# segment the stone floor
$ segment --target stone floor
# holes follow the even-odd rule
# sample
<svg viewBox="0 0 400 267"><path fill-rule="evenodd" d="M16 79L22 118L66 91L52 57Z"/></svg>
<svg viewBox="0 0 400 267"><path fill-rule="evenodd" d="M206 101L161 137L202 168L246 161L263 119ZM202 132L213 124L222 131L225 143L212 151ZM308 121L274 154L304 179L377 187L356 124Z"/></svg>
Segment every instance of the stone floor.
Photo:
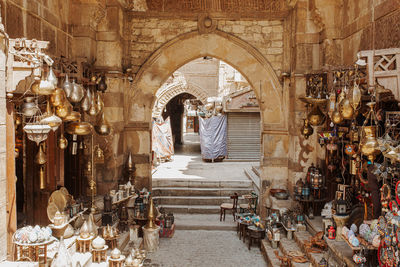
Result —
<svg viewBox="0 0 400 267"><path fill-rule="evenodd" d="M259 162L232 162L226 161L209 163L202 160L200 151L199 136L195 133L187 133L184 137L184 144L175 148L175 154L172 161L162 163L153 171L152 180L173 179L210 180L248 180L244 173L244 168L251 166L258 166Z"/></svg>
<svg viewBox="0 0 400 267"><path fill-rule="evenodd" d="M261 267L267 265L258 247L254 245L249 252L247 245L237 238L236 231L217 231L195 230L178 230L172 238L164 238L160 239L160 246L158 251L147 255L151 261L147 266L178 267L222 267L226 267L230 266L235 267L244 266Z"/></svg>

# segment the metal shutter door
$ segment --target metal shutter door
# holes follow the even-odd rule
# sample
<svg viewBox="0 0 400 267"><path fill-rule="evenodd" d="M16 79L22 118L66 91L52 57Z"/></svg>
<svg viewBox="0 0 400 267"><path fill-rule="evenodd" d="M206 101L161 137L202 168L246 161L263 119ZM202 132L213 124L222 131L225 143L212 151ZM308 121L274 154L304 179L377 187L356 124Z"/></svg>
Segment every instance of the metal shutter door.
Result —
<svg viewBox="0 0 400 267"><path fill-rule="evenodd" d="M260 114L257 112L250 112L242 113L238 112L236 113L232 112L228 114L228 159L235 160L239 160L260 161L261 146L260 119Z"/></svg>

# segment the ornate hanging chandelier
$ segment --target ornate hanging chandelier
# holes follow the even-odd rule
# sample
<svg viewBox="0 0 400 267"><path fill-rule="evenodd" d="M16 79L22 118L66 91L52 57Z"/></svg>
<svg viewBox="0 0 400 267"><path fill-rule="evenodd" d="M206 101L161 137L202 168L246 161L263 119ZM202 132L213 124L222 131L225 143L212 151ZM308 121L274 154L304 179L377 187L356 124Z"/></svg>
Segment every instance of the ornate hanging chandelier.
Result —
<svg viewBox="0 0 400 267"><path fill-rule="evenodd" d="M47 139L48 135L48 134L52 128L47 124L41 123L38 116L34 116L33 122L29 123L26 124L23 129L26 133L29 140L36 142L37 146L41 142Z"/></svg>

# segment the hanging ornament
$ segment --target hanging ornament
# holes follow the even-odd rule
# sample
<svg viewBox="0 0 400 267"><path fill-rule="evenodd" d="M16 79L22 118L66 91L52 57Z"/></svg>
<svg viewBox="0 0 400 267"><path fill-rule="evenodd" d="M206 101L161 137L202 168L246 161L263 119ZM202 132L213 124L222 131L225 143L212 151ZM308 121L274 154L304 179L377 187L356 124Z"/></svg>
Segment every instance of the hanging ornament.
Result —
<svg viewBox="0 0 400 267"><path fill-rule="evenodd" d="M23 129L26 133L29 140L36 142L37 146L41 142L47 139L48 135L49 131L50 133L51 128L50 126L46 124L42 124L39 122L37 117L35 117L34 121L31 123L27 123L24 127Z"/></svg>
<svg viewBox="0 0 400 267"><path fill-rule="evenodd" d="M96 108L98 112L98 113L102 112L104 107L104 103L100 95L101 94L97 94L96 103Z"/></svg>
<svg viewBox="0 0 400 267"><path fill-rule="evenodd" d="M46 187L45 171L45 166L42 165L40 168L39 174L40 184L40 190L44 190Z"/></svg>
<svg viewBox="0 0 400 267"><path fill-rule="evenodd" d="M91 102L91 106L88 112L90 116L95 116L100 112L97 108L96 102L97 96L94 94L92 94Z"/></svg>
<svg viewBox="0 0 400 267"><path fill-rule="evenodd" d="M357 109L361 101L361 89L360 91L359 86L355 81L352 91L352 106L354 110L358 110Z"/></svg>
<svg viewBox="0 0 400 267"><path fill-rule="evenodd" d="M40 144L39 146L39 150L35 157L35 163L39 165L42 165L46 163L47 162L46 155L43 148L43 144Z"/></svg>
<svg viewBox="0 0 400 267"><path fill-rule="evenodd" d="M67 133L71 134L72 135L87 135L91 133L93 128L91 124L87 122L81 122L79 121L75 122L70 122L66 128Z"/></svg>
<svg viewBox="0 0 400 267"><path fill-rule="evenodd" d="M92 94L90 89L87 89L84 97L81 103L81 107L84 112L88 112L91 106Z"/></svg>
<svg viewBox="0 0 400 267"><path fill-rule="evenodd" d="M361 153L367 156L369 160L373 161L375 157L376 154L379 154L379 144L376 138L377 126L371 126L373 125L369 126L364 126L362 128L362 136L360 144L360 147ZM370 110L364 122L364 125L367 123L370 117L375 121L375 124L377 124L376 116L374 112L374 108L375 102L370 102L367 104L370 108Z"/></svg>
<svg viewBox="0 0 400 267"><path fill-rule="evenodd" d="M50 99L50 103L55 107L62 105L63 103L66 99L66 94L64 90L60 88L56 88L54 92L51 96Z"/></svg>
<svg viewBox="0 0 400 267"><path fill-rule="evenodd" d="M102 75L97 86L97 90L104 93L105 92L107 88L106 79L104 75Z"/></svg>
<svg viewBox="0 0 400 267"><path fill-rule="evenodd" d="M306 139L313 134L313 129L310 125L308 121L308 119L303 119L304 123L301 129L301 133L304 137Z"/></svg>
<svg viewBox="0 0 400 267"><path fill-rule="evenodd" d="M21 112L22 112L24 116L29 117L33 116L38 113L40 109L39 108L37 104L37 103L34 102L34 98L32 97L27 97L24 99L24 103L21 106Z"/></svg>
<svg viewBox="0 0 400 267"><path fill-rule="evenodd" d="M62 122L61 118L55 115L54 114L50 106L50 102L47 102L46 112L45 116L40 122L43 124L48 124L54 132L56 131L61 124Z"/></svg>
<svg viewBox="0 0 400 267"><path fill-rule="evenodd" d="M315 104L312 109L310 113L309 113L307 117L309 122L312 126L318 126L322 124L325 120L325 116L322 112L319 107L319 105Z"/></svg>
<svg viewBox="0 0 400 267"><path fill-rule="evenodd" d="M104 116L104 111L101 115L101 117L97 124L94 126L95 130L99 135L104 135L102 136L108 135L110 134L112 129L108 122L106 120Z"/></svg>
<svg viewBox="0 0 400 267"><path fill-rule="evenodd" d="M60 105L56 107L56 115L60 117L62 119L64 119L72 112L73 108L69 101L66 98L65 101Z"/></svg>
<svg viewBox="0 0 400 267"><path fill-rule="evenodd" d="M63 88L65 92L67 98L70 97L70 96L72 92L72 85L69 80L68 76L67 74L64 82L63 87Z"/></svg>
<svg viewBox="0 0 400 267"><path fill-rule="evenodd" d="M75 83L75 79L72 84L72 90L69 96L68 95L68 100L73 103L79 103L82 99L84 96L84 92L85 94L83 87L79 84Z"/></svg>
<svg viewBox="0 0 400 267"><path fill-rule="evenodd" d="M57 87L58 83L58 80L54 72L52 67L51 66L47 77L47 81L48 81L53 84L54 88Z"/></svg>
<svg viewBox="0 0 400 267"><path fill-rule="evenodd" d="M68 144L68 140L65 138L63 134L61 134L60 138L58 140L58 147L63 150L67 148Z"/></svg>

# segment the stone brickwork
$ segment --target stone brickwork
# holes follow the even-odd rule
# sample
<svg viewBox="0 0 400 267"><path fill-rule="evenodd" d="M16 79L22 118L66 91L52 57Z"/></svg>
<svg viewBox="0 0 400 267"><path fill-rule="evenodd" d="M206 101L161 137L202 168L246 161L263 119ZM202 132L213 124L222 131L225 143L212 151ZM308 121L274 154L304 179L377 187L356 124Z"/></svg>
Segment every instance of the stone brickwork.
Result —
<svg viewBox="0 0 400 267"><path fill-rule="evenodd" d="M197 30L197 20L169 19L143 18L133 18L130 22L131 27L130 30L131 37L130 53L133 72L136 73L140 67L152 53L158 49L164 44L182 34ZM262 53L270 63L279 76L281 72L283 64L283 21L268 21L264 20L258 21L252 21L248 20L238 21L220 19L222 20L217 20L217 28L222 31L236 36L247 42L253 46Z"/></svg>
<svg viewBox="0 0 400 267"><path fill-rule="evenodd" d="M69 57L72 53L72 36L70 16L70 12L71 0L59 1L53 1L31 0L27 1L15 0L0 1L2 11L3 21L6 27L6 31L11 38L24 38L42 40L50 42L47 52L51 55Z"/></svg>

